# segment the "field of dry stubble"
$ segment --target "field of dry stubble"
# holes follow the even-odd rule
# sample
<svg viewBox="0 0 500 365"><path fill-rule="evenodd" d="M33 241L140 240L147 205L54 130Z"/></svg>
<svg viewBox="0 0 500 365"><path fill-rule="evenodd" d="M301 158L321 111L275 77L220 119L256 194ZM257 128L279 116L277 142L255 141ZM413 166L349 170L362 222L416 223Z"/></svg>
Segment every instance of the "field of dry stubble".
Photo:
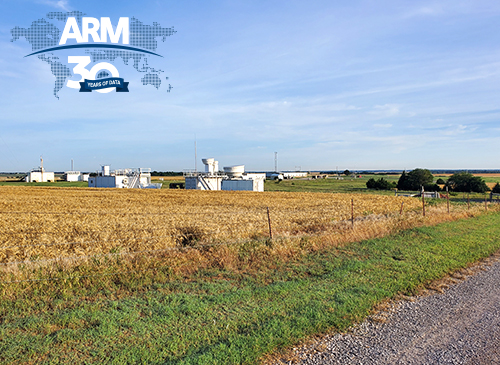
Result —
<svg viewBox="0 0 500 365"><path fill-rule="evenodd" d="M419 200L409 198L363 195L311 193L271 193L164 190L131 190L34 187L0 187L0 230L1 234L0 251L0 263L48 259L58 257L163 249L215 243L225 243L251 239L262 239L269 235L267 211L269 206L273 237L292 238L305 235L330 233L339 236L339 227L351 218L351 199L354 199L354 214L357 225L363 225L363 221L369 221L372 230L391 214L398 215L403 201L405 212L420 208ZM341 241L349 235L334 240Z"/></svg>

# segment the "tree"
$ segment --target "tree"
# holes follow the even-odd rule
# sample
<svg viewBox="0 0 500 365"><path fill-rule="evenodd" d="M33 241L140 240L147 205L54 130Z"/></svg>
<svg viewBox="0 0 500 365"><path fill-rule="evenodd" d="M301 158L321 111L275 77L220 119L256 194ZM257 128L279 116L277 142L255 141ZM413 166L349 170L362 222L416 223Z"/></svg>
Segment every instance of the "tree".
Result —
<svg viewBox="0 0 500 365"><path fill-rule="evenodd" d="M351 172L347 169L342 173L346 176L352 175L351 174Z"/></svg>
<svg viewBox="0 0 500 365"><path fill-rule="evenodd" d="M393 189L397 186L394 182L390 182L385 179L383 177L377 180L373 179L375 178L371 178L367 181L366 185L368 189L383 190L389 190Z"/></svg>
<svg viewBox="0 0 500 365"><path fill-rule="evenodd" d="M397 189L400 190L406 190L406 188L408 184L408 174L404 170L398 181L397 185Z"/></svg>
<svg viewBox="0 0 500 365"><path fill-rule="evenodd" d="M426 186L432 184L434 178L431 172L427 169L422 169L418 168L406 173L404 170L398 182L397 186L399 190L420 190L422 186Z"/></svg>
<svg viewBox="0 0 500 365"><path fill-rule="evenodd" d="M452 191L459 192L474 192L483 193L490 190L483 179L478 176L473 176L472 174L465 172L462 172L451 175L446 184Z"/></svg>
<svg viewBox="0 0 500 365"><path fill-rule="evenodd" d="M495 186L493 187L492 192L496 194L500 194L500 184L497 182Z"/></svg>
<svg viewBox="0 0 500 365"><path fill-rule="evenodd" d="M438 184L443 185L447 183L441 178L438 178L436 182L436 184Z"/></svg>

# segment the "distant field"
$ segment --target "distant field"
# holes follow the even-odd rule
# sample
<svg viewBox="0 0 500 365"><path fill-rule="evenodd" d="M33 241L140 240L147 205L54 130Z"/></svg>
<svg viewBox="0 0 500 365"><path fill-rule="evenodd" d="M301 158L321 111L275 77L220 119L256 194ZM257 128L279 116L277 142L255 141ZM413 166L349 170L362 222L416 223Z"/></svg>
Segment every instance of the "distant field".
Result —
<svg viewBox="0 0 500 365"><path fill-rule="evenodd" d="M399 176L395 175L365 175L360 178L350 178L346 177L341 180L331 178L323 179L293 179L280 181L266 180L265 185L265 190L268 191L304 192L315 192L338 193L366 193L382 195L394 195L394 191L386 191L368 190L366 187L366 183L370 178L374 178L378 179L383 177L385 180L398 182Z"/></svg>

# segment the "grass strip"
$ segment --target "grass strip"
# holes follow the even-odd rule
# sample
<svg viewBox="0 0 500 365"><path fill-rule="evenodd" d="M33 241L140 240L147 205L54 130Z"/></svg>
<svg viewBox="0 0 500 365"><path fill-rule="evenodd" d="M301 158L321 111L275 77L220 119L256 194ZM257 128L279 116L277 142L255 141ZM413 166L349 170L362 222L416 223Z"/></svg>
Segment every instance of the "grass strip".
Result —
<svg viewBox="0 0 500 365"><path fill-rule="evenodd" d="M160 276L144 273L126 279L136 284L127 286L118 278L86 278L84 283L72 281L50 283L52 289L45 290L47 284L31 283L29 294L3 296L0 300L0 360L2 364L14 363L81 364L85 363L142 364L253 364L272 351L291 345L308 336L333 329L342 330L366 317L374 305L399 293L410 294L430 282L491 254L500 248L500 213L490 213L473 218L405 231L383 238L353 243L344 247L317 251L287 262L274 258L258 272L240 273L213 268L197 272L189 277L160 280Z"/></svg>

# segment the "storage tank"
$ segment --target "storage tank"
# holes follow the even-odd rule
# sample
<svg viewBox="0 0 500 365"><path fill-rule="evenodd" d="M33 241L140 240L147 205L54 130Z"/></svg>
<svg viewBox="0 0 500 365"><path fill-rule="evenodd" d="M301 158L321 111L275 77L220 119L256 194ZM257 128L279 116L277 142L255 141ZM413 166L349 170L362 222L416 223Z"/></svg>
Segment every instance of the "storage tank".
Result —
<svg viewBox="0 0 500 365"><path fill-rule="evenodd" d="M223 168L226 175L231 178L235 178L242 177L242 176L244 173L244 165L237 165L233 166L225 167Z"/></svg>

